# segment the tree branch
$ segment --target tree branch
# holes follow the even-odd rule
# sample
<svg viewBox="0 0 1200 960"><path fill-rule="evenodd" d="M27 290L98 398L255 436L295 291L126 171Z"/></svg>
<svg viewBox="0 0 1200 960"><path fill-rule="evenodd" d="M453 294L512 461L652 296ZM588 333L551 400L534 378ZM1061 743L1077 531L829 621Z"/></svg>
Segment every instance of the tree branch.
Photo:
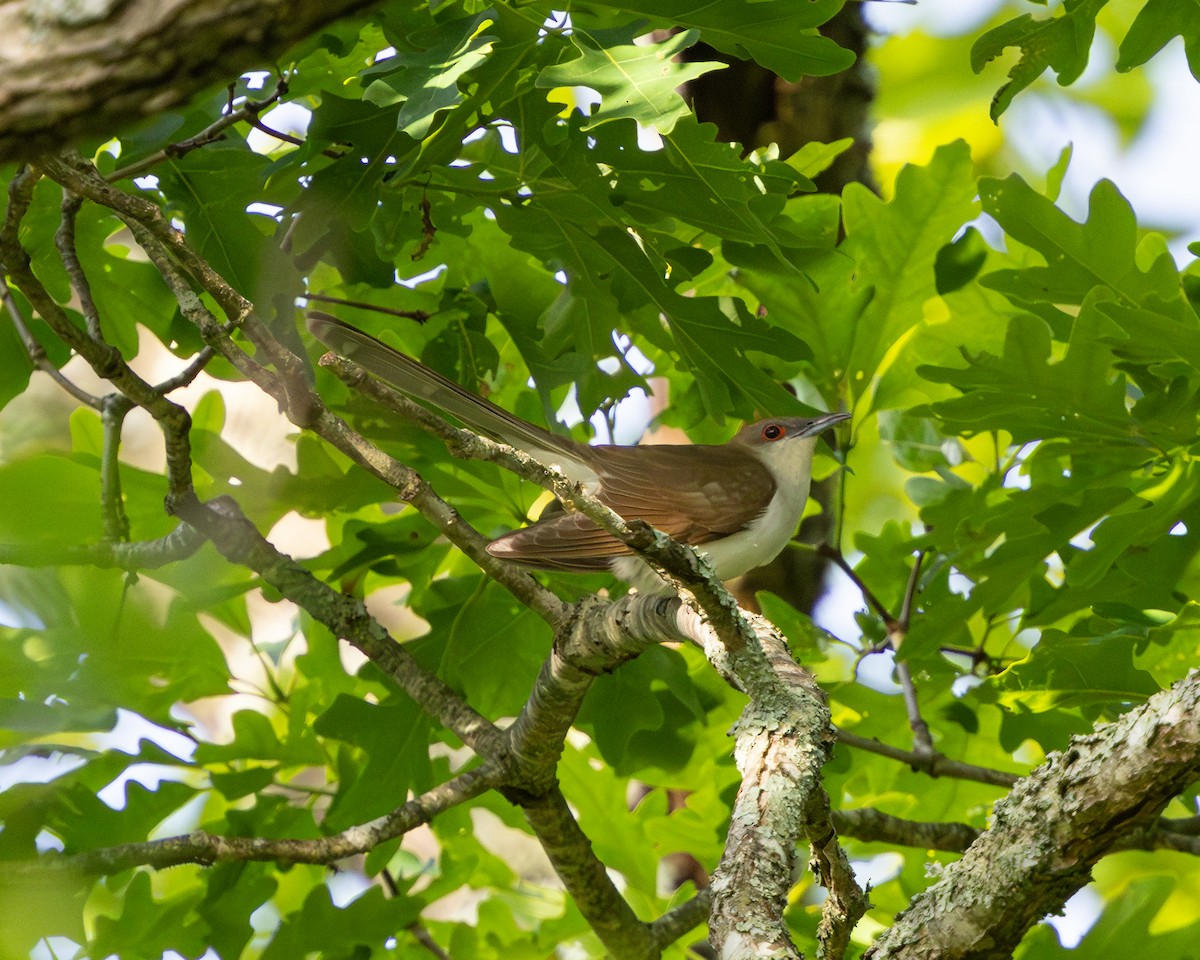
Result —
<svg viewBox="0 0 1200 960"><path fill-rule="evenodd" d="M187 524L180 524L174 531L157 540L134 542L105 542L89 544L51 544L47 543L13 544L0 544L0 564L10 564L28 567L43 567L86 564L102 568L115 568L131 571L154 569L185 559L195 553L206 540L204 535Z"/></svg>
<svg viewBox="0 0 1200 960"><path fill-rule="evenodd" d="M610 954L625 960L657 960L659 949L648 924L641 923L620 894L571 813L561 792L556 786L538 798L517 793L509 797L521 805L526 818L575 904Z"/></svg>
<svg viewBox="0 0 1200 960"><path fill-rule="evenodd" d="M108 0L86 4L8 3L0 5L0 162L37 156L89 136L111 137L133 124L185 102L194 94L215 83L225 83L248 68L272 61L294 44L337 19L369 10L375 0L328 0L322 3L287 4L272 0Z"/></svg>
<svg viewBox="0 0 1200 960"><path fill-rule="evenodd" d="M0 294L28 357L34 368L41 370L49 376L67 393L79 403L97 410L102 406L101 398L94 396L81 388L65 376L47 356L44 348L33 335L20 311L9 286L7 276L0 270Z"/></svg>
<svg viewBox="0 0 1200 960"><path fill-rule="evenodd" d="M1060 906L1090 879L1091 866L1128 834L1151 825L1168 803L1200 775L1200 672L1194 671L1170 688L1159 692L1112 723L1072 739L1066 751L1051 753L1044 764L1018 782L1009 795L996 803L992 826L973 843L962 859L946 868L941 880L914 898L910 906L866 953L873 960L918 956L980 960L1008 957L1030 926Z"/></svg>
<svg viewBox="0 0 1200 960"><path fill-rule="evenodd" d="M228 560L252 570L289 599L303 606L313 617L372 659L423 708L456 734L482 758L500 757L504 746L503 734L434 675L426 671L369 615L361 602L336 592L268 542L228 497L204 504L192 497L175 505L175 513L204 533Z"/></svg>
<svg viewBox="0 0 1200 960"><path fill-rule="evenodd" d="M32 875L48 870L110 876L141 865L159 869L190 863L210 865L220 862L276 861L284 863L329 864L348 857L364 853L433 819L438 813L478 796L497 785L500 779L496 771L485 765L462 774L408 802L383 816L332 835L318 838L275 838L218 836L202 831L148 842L123 844L74 855L61 855L53 851L32 864L8 863L5 868Z"/></svg>
<svg viewBox="0 0 1200 960"><path fill-rule="evenodd" d="M712 880L713 907L709 940L722 957L747 958L764 956L799 957L782 918L792 881L796 843L802 835L811 845L813 867L829 892L819 929L820 957L842 957L854 926L869 906L853 875L830 819L829 802L821 781L821 768L829 756L833 737L827 700L813 677L793 660L784 639L766 619L746 617L756 630L758 643L732 652L715 640L710 629L685 607L681 629L702 638L710 659L721 673L751 696L736 728L735 759L742 776L723 855Z"/></svg>
<svg viewBox="0 0 1200 960"><path fill-rule="evenodd" d="M168 159L175 159L202 147L225 138L225 131L239 122L247 122L277 138L284 139L284 135L267 130L258 120L259 115L281 100L287 92L288 84L286 78L280 78L270 96L263 100L245 99L239 107L234 110L232 102L233 85L230 86L231 102L228 111L204 130L185 140L175 142L147 157L114 171L105 178L110 183L133 178L149 170Z"/></svg>
<svg viewBox="0 0 1200 960"><path fill-rule="evenodd" d="M863 737L840 728L835 731L837 741L846 745L891 758L907 764L914 769L936 777L944 776L978 782L1007 789L1017 782L1019 775L978 766L949 758L939 753L921 754L890 746L875 739Z"/></svg>

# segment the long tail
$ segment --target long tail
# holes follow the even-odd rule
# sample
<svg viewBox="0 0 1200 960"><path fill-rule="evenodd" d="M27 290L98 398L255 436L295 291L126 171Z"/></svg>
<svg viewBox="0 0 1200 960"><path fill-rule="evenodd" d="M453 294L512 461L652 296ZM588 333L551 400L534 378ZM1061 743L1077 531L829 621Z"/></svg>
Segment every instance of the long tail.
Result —
<svg viewBox="0 0 1200 960"><path fill-rule="evenodd" d="M578 464L586 474L592 474L577 449L582 447L586 454L587 446L571 439L555 435L510 413L364 332L328 314L314 311L307 315L308 329L316 338L336 352L381 378L407 395L451 414L473 429L526 451L540 460L560 464L569 477L580 471L570 469Z"/></svg>

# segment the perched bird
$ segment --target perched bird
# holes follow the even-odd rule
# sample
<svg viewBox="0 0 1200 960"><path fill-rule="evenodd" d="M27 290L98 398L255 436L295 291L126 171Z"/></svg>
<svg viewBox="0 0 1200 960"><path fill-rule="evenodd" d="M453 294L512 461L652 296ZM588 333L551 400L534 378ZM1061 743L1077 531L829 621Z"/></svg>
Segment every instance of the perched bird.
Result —
<svg viewBox="0 0 1200 960"><path fill-rule="evenodd" d="M599 500L626 520L640 519L706 555L721 580L729 580L776 558L794 534L808 496L813 457L819 433L851 416L845 413L760 420L745 426L724 445L590 445L555 434L511 414L362 331L324 313L311 312L307 327L318 340L409 396L447 412L481 434L501 440L562 471L571 480L580 481ZM610 570L643 593L667 593L672 589L630 548L579 513L558 513L493 540L486 549L494 556L535 568L576 571Z"/></svg>

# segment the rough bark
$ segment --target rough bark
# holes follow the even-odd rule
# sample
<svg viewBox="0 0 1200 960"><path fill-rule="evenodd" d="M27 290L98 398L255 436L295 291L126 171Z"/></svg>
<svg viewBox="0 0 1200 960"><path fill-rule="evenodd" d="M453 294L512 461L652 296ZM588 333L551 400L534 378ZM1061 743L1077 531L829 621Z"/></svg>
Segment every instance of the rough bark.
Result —
<svg viewBox="0 0 1200 960"><path fill-rule="evenodd" d="M123 128L182 103L204 87L234 80L247 68L268 63L298 41L336 19L370 8L377 0L51 0L0 0L0 162L32 157L93 135L114 136Z"/></svg>
<svg viewBox="0 0 1200 960"><path fill-rule="evenodd" d="M1168 803L1200 775L1200 672L1195 672L1112 723L1073 739L1065 752L1053 754L996 806L992 824L936 884L924 891L866 953L869 960L1000 960L1008 957L1030 927L1048 913L1059 911L1068 898L1090 880L1092 866L1124 837L1154 822Z"/></svg>

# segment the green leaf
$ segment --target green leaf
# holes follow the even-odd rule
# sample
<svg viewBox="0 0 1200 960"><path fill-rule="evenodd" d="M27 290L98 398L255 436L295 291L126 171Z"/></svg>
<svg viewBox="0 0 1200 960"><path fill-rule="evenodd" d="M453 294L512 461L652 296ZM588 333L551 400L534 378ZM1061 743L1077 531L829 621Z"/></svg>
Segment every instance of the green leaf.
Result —
<svg viewBox="0 0 1200 960"><path fill-rule="evenodd" d="M426 44L425 49L400 51L364 74L364 79L378 75L364 92L363 100L385 107L398 103L403 104L397 116L397 129L418 141L428 134L437 114L461 104L463 97L459 85L464 76L484 62L491 51L495 37L487 32L493 23L491 11L445 22L416 37L408 37L410 43Z"/></svg>
<svg viewBox="0 0 1200 960"><path fill-rule="evenodd" d="M694 732L688 728L705 719L705 712L687 675L687 667L679 653L662 648L652 648L640 657L612 673L597 678L589 692L577 724L593 737L602 756L618 774L629 776L649 768L667 771L678 770L687 762L695 745Z"/></svg>
<svg viewBox="0 0 1200 960"><path fill-rule="evenodd" d="M349 776L350 768L344 765L338 792L323 823L326 830L335 831L383 814L401 805L410 790L418 793L430 787L430 764L428 754L431 720L412 700L402 694L380 704L369 703L359 698L342 694L312 725L318 735L337 739L361 749L366 759L360 770Z"/></svg>
<svg viewBox="0 0 1200 960"><path fill-rule="evenodd" d="M1002 181L988 178L981 179L978 191L985 211L995 218L1008 234L1042 254L1048 266L998 271L983 278L988 286L1025 301L1080 304L1096 286L1106 286L1125 300L1148 306L1153 297L1163 302L1181 299L1178 276L1170 255L1164 252L1146 266L1139 264L1137 254L1138 237L1136 220L1130 205L1111 182L1103 179L1092 190L1086 222L1076 223L1014 173Z"/></svg>
<svg viewBox="0 0 1200 960"><path fill-rule="evenodd" d="M471 704L486 715L515 715L520 711L549 643L548 631L538 617L494 584L487 584L474 577L443 579L431 586L417 610L430 624L430 635L414 642L408 647L421 664L436 672L449 686L465 695Z"/></svg>
<svg viewBox="0 0 1200 960"><path fill-rule="evenodd" d="M1187 60L1193 76L1200 81L1200 8L1194 0L1146 0L1136 16L1119 48L1116 69L1125 72L1143 64L1156 55L1166 44L1177 36L1182 38Z"/></svg>
<svg viewBox="0 0 1200 960"><path fill-rule="evenodd" d="M942 247L937 254L934 267L937 293L944 296L962 288L976 278L987 257L987 247L982 235L975 227L968 227L961 236Z"/></svg>
<svg viewBox="0 0 1200 960"><path fill-rule="evenodd" d="M631 118L662 133L669 133L680 119L691 114L689 107L676 90L690 80L725 65L717 63L685 63L678 59L680 53L697 42L700 33L695 30L682 31L660 42L632 43L641 26L635 25L610 31L572 31L571 39L580 55L575 59L544 68L537 78L536 85L543 88L582 86L590 88L602 95L599 108L591 113L583 129L590 129L603 123L625 118Z"/></svg>
<svg viewBox="0 0 1200 960"><path fill-rule="evenodd" d="M94 465L85 465L57 455L39 455L0 466L0 500L6 507L0 514L0 537L9 542L90 542L99 540L102 533L100 511L100 477Z"/></svg>
<svg viewBox="0 0 1200 960"><path fill-rule="evenodd" d="M857 397L871 393L875 382L887 373L886 355L924 318L924 303L938 294L935 265L941 249L976 212L969 148L962 141L940 148L926 167L907 166L898 174L894 199L887 204L858 184L848 185L843 198L843 215L847 238L841 249L857 263L857 284L874 286L873 296L856 323L850 328L848 344L843 333L839 335L849 355L834 356L828 361L847 371Z"/></svg>
<svg viewBox="0 0 1200 960"><path fill-rule="evenodd" d="M1028 87L1048 68L1056 70L1059 85L1066 86L1075 82L1086 68L1095 30L1096 16L1109 0L1065 0L1060 12L1048 19L1036 20L1031 14L1024 14L986 32L977 39L971 51L971 64L976 73L1010 46L1021 47L1021 57L1009 72L1010 80L997 91L991 106L992 120L997 121L1017 94Z"/></svg>
<svg viewBox="0 0 1200 960"><path fill-rule="evenodd" d="M1096 709L1120 710L1141 701L1159 691L1159 686L1149 674L1133 667L1133 639L1119 634L1099 637L1071 636L1056 630L1043 631L1041 642L1025 660L1008 669L996 679L1001 703L1008 706L1019 706L1037 713L1058 707L1075 706Z"/></svg>
<svg viewBox="0 0 1200 960"><path fill-rule="evenodd" d="M265 236L274 232L276 225L271 217L246 213L249 205L264 199L258 180L267 164L267 159L243 146L216 145L172 159L157 170L162 189L170 199L169 210L180 215L185 224L188 240L224 279L246 297L257 296L263 262L259 252Z"/></svg>
<svg viewBox="0 0 1200 960"><path fill-rule="evenodd" d="M950 432L1006 429L1018 443L1051 437L1067 437L1089 444L1112 442L1128 444L1139 443L1138 430L1125 407L1125 377L1112 374L1112 354L1100 343L1093 312L1085 311L1077 318L1066 353L1061 360L1053 360L1049 330L1039 319L1019 314L1009 325L1002 357L983 352L978 356L965 355L970 366L958 369L927 366L918 369L919 375L934 382L954 384L965 396L936 403L929 407Z"/></svg>
<svg viewBox="0 0 1200 960"><path fill-rule="evenodd" d="M264 960L286 960L312 952L330 955L355 956L376 954L383 951L396 934L417 921L421 902L404 895L388 897L380 887L372 887L344 906L335 906L328 889L322 884L316 884L305 898L301 908L285 917L261 955Z"/></svg>
<svg viewBox="0 0 1200 960"><path fill-rule="evenodd" d="M842 0L820 0L799 4L786 0L745 0L697 5L686 0L658 0L654 2L618 0L607 7L653 18L657 22L699 29L703 41L739 59L751 59L792 83L805 75L826 76L846 70L854 61L854 55L812 29L832 18L842 6Z"/></svg>

